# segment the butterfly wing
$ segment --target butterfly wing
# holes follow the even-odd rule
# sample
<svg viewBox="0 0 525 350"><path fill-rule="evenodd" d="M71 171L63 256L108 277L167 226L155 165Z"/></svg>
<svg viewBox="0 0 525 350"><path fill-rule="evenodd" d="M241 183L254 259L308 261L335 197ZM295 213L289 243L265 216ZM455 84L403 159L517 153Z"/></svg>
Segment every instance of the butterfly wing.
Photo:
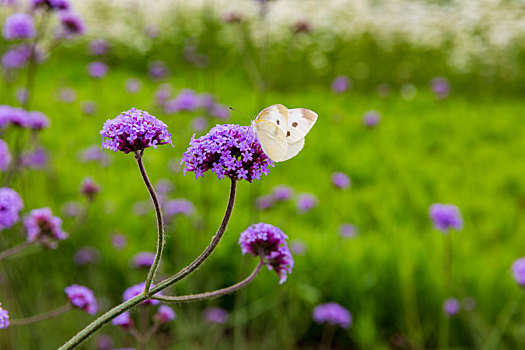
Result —
<svg viewBox="0 0 525 350"><path fill-rule="evenodd" d="M275 161L281 161L286 156L288 148L288 142L287 144L285 133L282 128L278 125L272 122L265 120L257 120L254 124L255 130L259 141L265 154L271 159Z"/></svg>
<svg viewBox="0 0 525 350"><path fill-rule="evenodd" d="M258 114L255 120L255 124L256 123L263 120L271 122L275 124L286 134L288 126L288 109L284 106L280 104L275 104L264 109Z"/></svg>
<svg viewBox="0 0 525 350"><path fill-rule="evenodd" d="M304 146L305 142L305 141L304 137L298 141L294 143L288 143L288 147L287 152L283 159L280 161L284 161L294 157L301 151Z"/></svg>
<svg viewBox="0 0 525 350"><path fill-rule="evenodd" d="M288 109L288 124L286 132L286 137L289 144L297 143L299 141L304 138L316 122L318 115L314 112L310 110L303 108L299 108L295 109Z"/></svg>

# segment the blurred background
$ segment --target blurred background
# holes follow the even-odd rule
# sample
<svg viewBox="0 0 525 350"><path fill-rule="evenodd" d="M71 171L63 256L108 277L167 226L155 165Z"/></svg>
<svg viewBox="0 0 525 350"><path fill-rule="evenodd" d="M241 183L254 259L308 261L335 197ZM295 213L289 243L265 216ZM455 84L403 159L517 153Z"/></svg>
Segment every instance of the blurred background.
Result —
<svg viewBox="0 0 525 350"><path fill-rule="evenodd" d="M24 202L23 216L35 208L50 207L70 236L53 249L32 246L0 262L0 301L12 319L27 317L60 307L67 301L64 288L74 283L90 287L98 298L99 314L120 302L125 289L143 281L148 271L132 261L138 252L154 252L156 241L155 215L132 155L100 150L102 123L133 107L146 110L167 124L174 144L146 150L144 160L150 177L166 204L171 203L167 243L160 274L168 277L193 260L205 248L221 222L228 196L229 182L209 173L196 180L193 173L184 174L179 162L192 136L202 136L218 123L249 124L261 109L275 103L314 110L320 116L299 156L277 165L258 181L240 183L232 219L220 246L202 267L171 290L179 295L223 288L246 277L257 260L243 255L237 242L242 231L258 221L278 226L287 235L296 266L282 286L274 272L264 269L254 281L238 293L205 302L172 305L178 318L160 328L147 349L410 349L525 349L525 314L522 289L512 276L511 264L525 254L525 167L522 163L525 147L525 2L518 0L392 0L384 1L362 0L156 0L70 0L69 10L34 9L34 1L1 0L1 21L19 11L33 16L37 35L25 41L0 38L2 82L0 104L41 111L50 119L50 126L38 133L10 129L1 133L14 157L19 155L20 165L13 177L3 174L3 185L17 190ZM47 321L0 330L1 349L55 349L95 318L78 309ZM311 317L316 305L336 301L353 315L349 328L336 327L332 335ZM124 329L108 324L85 344L85 349L135 348L136 342ZM436 229L428 211L433 203L455 204L462 215L463 227L443 232ZM2 251L25 240L24 226L20 223L0 232ZM82 194L81 187L87 176L101 188L91 200ZM33 56L12 61L7 54L24 45L31 45ZM220 307L229 315L218 323L205 316L210 307ZM82 24L82 31L65 21L61 11L73 12Z"/></svg>

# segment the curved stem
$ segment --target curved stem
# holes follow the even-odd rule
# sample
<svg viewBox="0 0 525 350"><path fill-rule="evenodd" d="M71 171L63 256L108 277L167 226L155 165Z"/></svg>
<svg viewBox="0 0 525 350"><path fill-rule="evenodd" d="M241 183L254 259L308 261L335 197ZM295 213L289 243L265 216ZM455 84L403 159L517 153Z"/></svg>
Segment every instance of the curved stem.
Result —
<svg viewBox="0 0 525 350"><path fill-rule="evenodd" d="M140 321L139 336L138 341L140 350L145 350L146 348L146 341L147 341L146 337L147 317L147 311L143 304L140 308Z"/></svg>
<svg viewBox="0 0 525 350"><path fill-rule="evenodd" d="M161 209L159 201L153 186L151 184L145 170L142 160L143 151L141 152L135 151L135 156L141 174L145 184L149 192L154 205L156 214L157 222L158 236L155 256L154 261L146 277L144 293L146 295L149 293L150 287L153 281L159 265L165 243L164 227Z"/></svg>
<svg viewBox="0 0 525 350"><path fill-rule="evenodd" d="M143 294L140 294L116 306L92 322L86 327L80 331L73 337L67 342L58 349L61 350L66 350L74 348L80 344L88 338L99 329L114 318L137 305L142 302L148 298Z"/></svg>
<svg viewBox="0 0 525 350"><path fill-rule="evenodd" d="M21 325L25 325L41 321L55 317L60 315L72 309L72 305L71 304L67 304L63 306L54 310L38 315L26 318L20 319L16 319L12 321L10 321L10 325L12 326Z"/></svg>
<svg viewBox="0 0 525 350"><path fill-rule="evenodd" d="M25 241L15 246L1 252L0 253L0 260L2 260L8 257L18 253L31 245L31 242Z"/></svg>
<svg viewBox="0 0 525 350"><path fill-rule="evenodd" d="M151 298L166 302L183 302L199 300L212 298L235 292L250 283L255 277L259 272L264 263L264 259L262 255L258 264L251 274L243 280L231 286L214 291L190 295L178 296L168 296L158 295Z"/></svg>
<svg viewBox="0 0 525 350"><path fill-rule="evenodd" d="M201 255L185 268L175 275L163 281L152 288L147 295L143 293L116 306L92 322L59 348L59 350L69 350L75 348L87 339L99 329L114 318L149 298L159 292L177 282L199 267L207 257L209 257L223 236L232 213L236 194L236 180L231 178L230 195L224 218L217 232L213 238L210 244Z"/></svg>
<svg viewBox="0 0 525 350"><path fill-rule="evenodd" d="M210 244L194 261L173 276L166 279L152 288L150 294L153 295L162 290L172 285L185 277L195 270L209 257L220 241L225 231L232 213L235 201L237 180L231 178L230 194L228 203L223 220L216 234L214 235Z"/></svg>

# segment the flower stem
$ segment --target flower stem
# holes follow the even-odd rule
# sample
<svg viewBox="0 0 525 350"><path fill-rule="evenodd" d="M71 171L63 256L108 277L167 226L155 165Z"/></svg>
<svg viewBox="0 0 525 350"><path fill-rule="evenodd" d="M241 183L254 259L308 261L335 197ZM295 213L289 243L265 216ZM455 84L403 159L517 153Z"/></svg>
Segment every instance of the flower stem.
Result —
<svg viewBox="0 0 525 350"><path fill-rule="evenodd" d="M251 282L259 272L261 268L264 263L264 258L262 255L258 264L251 274L243 280L231 286L210 292L189 295L179 296L169 296L157 295L151 298L166 302L179 302L177 303L192 301L207 299L217 297L237 291Z"/></svg>
<svg viewBox="0 0 525 350"><path fill-rule="evenodd" d="M25 241L15 246L1 252L0 253L0 261L6 258L16 254L23 250L31 245L31 242Z"/></svg>
<svg viewBox="0 0 525 350"><path fill-rule="evenodd" d="M155 258L152 265L147 275L145 283L144 295L148 294L158 268L161 258L165 242L164 227L161 209L160 206L159 201L154 188L151 184L145 170L142 160L143 151L141 152L135 151L135 156L141 174L145 184L149 192L154 205L156 214L157 222L158 235Z"/></svg>
<svg viewBox="0 0 525 350"><path fill-rule="evenodd" d="M146 341L147 341L146 337L147 317L147 309L146 309L144 305L140 306L140 335L138 339L139 345L139 349L141 350L145 350L146 348Z"/></svg>
<svg viewBox="0 0 525 350"><path fill-rule="evenodd" d="M71 304L67 304L63 306L49 312L34 316L26 318L18 319L16 319L10 322L11 327L12 326L21 325L25 325L45 320L58 316L72 309L72 308Z"/></svg>
<svg viewBox="0 0 525 350"><path fill-rule="evenodd" d="M163 281L152 288L147 295L143 293L136 296L114 307L92 322L59 348L59 350L68 350L73 349L82 343L104 325L119 315L131 309L140 303L146 300L150 297L172 285L186 276L199 267L203 263L206 258L210 256L224 234L233 210L236 192L236 180L231 179L230 194L228 203L224 217L220 226L217 232L213 238L210 244L201 255L185 268L180 271L175 275Z"/></svg>
<svg viewBox="0 0 525 350"><path fill-rule="evenodd" d="M325 324L320 345L319 350L323 350L330 349L333 341L334 336L336 329L335 325L331 324Z"/></svg>
<svg viewBox="0 0 525 350"><path fill-rule="evenodd" d="M237 180L231 179L230 193L227 207L221 224L216 234L214 235L210 244L194 261L174 275L164 280L152 288L150 294L153 295L162 290L172 285L187 276L195 270L209 257L220 241L225 232L227 226L233 210L235 200Z"/></svg>

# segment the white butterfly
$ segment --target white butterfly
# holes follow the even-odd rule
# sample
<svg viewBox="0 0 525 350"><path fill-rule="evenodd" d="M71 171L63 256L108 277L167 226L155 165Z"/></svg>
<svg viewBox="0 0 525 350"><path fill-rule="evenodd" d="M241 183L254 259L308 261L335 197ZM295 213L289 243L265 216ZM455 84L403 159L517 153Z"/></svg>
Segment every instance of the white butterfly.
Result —
<svg viewBox="0 0 525 350"><path fill-rule="evenodd" d="M287 160L297 155L302 149L305 142L304 138L316 122L318 115L314 112L305 108L289 109L279 103L265 108L256 117L252 124L263 150L269 158L277 162Z"/></svg>

